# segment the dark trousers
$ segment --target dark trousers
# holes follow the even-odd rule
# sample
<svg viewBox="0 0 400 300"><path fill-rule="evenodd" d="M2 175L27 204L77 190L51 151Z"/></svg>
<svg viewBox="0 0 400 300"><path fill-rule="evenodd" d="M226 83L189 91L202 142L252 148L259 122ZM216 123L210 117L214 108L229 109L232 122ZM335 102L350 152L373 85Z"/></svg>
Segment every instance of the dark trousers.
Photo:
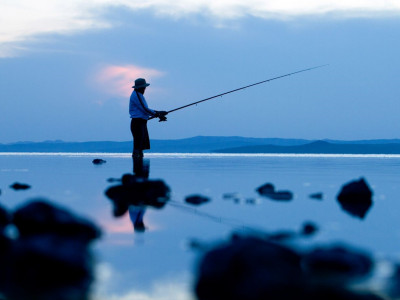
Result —
<svg viewBox="0 0 400 300"><path fill-rule="evenodd" d="M139 118L132 118L131 121L131 131L133 138L133 149L136 150L142 151L143 150L150 149L150 143L149 136L147 128L147 120Z"/></svg>

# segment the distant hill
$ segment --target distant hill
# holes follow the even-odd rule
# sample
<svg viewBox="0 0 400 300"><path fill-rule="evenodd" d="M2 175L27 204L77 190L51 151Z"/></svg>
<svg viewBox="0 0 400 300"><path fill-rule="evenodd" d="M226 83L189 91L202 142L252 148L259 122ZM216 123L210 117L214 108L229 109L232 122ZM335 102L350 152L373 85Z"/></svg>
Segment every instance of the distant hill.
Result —
<svg viewBox="0 0 400 300"><path fill-rule="evenodd" d="M340 153L347 154L400 154L400 140L374 140L352 141L342 141L328 140L318 141L299 139L264 138L226 137L198 136L190 138L170 140L152 140L150 153L257 153L329 153L336 154ZM74 142L52 141L46 141L42 142L21 142L9 144L0 144L0 152L70 152L75 153L82 152L129 153L132 151L132 141L124 142L105 141L93 142Z"/></svg>
<svg viewBox="0 0 400 300"><path fill-rule="evenodd" d="M276 153L317 154L321 153L322 154L400 154L400 143L363 144L357 143L334 143L323 141L316 141L307 144L291 146L263 145L249 146L220 149L213 151L217 153Z"/></svg>

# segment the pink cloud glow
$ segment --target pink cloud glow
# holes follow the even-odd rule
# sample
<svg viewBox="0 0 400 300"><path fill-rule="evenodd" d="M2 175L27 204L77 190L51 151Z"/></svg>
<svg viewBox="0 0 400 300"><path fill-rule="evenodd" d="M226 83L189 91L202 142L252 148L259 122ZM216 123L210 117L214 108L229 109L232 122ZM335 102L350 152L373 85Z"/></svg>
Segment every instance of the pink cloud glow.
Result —
<svg viewBox="0 0 400 300"><path fill-rule="evenodd" d="M95 77L95 82L97 86L101 91L110 95L127 98L131 94L135 79L141 77L146 79L146 81L151 82L153 78L159 77L164 75L164 73L158 70L154 69L140 67L133 65L125 65L121 66L115 65L110 65L104 67L99 71Z"/></svg>

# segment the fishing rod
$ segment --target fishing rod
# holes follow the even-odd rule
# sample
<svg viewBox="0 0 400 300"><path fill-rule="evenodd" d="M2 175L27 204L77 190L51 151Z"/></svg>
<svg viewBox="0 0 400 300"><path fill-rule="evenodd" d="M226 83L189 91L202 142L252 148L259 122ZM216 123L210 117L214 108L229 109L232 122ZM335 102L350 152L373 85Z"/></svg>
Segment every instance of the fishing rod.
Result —
<svg viewBox="0 0 400 300"><path fill-rule="evenodd" d="M321 68L327 66L327 64L324 65L321 65L301 70L290 73L272 78L255 83L242 87L229 91L210 97L191 103L171 110L166 112L168 113L168 114L185 108L194 105L219 97L241 90L257 85L271 81L303 72L309 71L314 69ZM150 117L149 120L155 118L157 117ZM160 122L164 120L160 118Z"/></svg>

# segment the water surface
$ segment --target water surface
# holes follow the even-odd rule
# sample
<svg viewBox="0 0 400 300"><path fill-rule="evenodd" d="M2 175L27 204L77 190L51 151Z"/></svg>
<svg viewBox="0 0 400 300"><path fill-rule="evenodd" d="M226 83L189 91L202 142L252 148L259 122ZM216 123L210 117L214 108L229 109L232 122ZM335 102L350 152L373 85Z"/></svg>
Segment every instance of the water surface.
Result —
<svg viewBox="0 0 400 300"><path fill-rule="evenodd" d="M196 240L208 243L228 238L233 231L257 230L271 232L277 230L298 230L305 221L314 221L320 228L318 234L312 239L312 243L344 242L368 251L378 258L397 259L400 230L398 219L400 204L398 200L400 156L330 155L240 155L150 154L145 157L150 165L150 179L163 179L172 191L171 201L162 209L147 208L144 217L146 232L134 232L128 213L121 218L113 218L111 203L104 194L105 189L116 183L107 182L108 178L120 178L122 174L133 172L133 162L129 154L43 154L14 154L1 153L0 158L0 203L11 210L33 198L45 198L69 208L75 213L92 219L102 227L104 233L103 238L94 245L97 261L97 278L93 293L96 299L124 299L142 296L146 299L191 299L191 289L198 253L188 247L189 241ZM335 199L343 183L364 177L374 192L373 205L364 219L354 217L342 210ZM294 200L287 202L279 202L260 197L254 189L267 182L273 183L278 190L291 190L294 194ZM183 198L193 194L200 194L213 199L210 203L197 207L186 205ZM15 182L31 184L32 188L25 191L14 191L8 187ZM324 200L309 199L309 194L323 192ZM106 159L107 163L98 166L91 164L94 158ZM237 193L237 200L223 198L225 193Z"/></svg>

